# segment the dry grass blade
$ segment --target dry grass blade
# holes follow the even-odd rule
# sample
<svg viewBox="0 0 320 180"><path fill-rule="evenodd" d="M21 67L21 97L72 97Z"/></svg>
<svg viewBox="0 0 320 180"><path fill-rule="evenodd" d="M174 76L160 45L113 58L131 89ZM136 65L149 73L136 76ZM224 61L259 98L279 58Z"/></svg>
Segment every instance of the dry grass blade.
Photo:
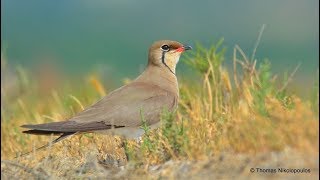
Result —
<svg viewBox="0 0 320 180"><path fill-rule="evenodd" d="M207 111L210 113L208 113L208 117L206 118L211 119L212 117L212 112L213 106L212 108L213 103L211 102L213 102L212 91L209 80L208 75L209 77L210 71L208 71L205 76L204 83L205 81L205 87L207 87L206 90L207 88L207 92L208 98L206 98L210 101L208 103L208 107Z"/></svg>
<svg viewBox="0 0 320 180"><path fill-rule="evenodd" d="M84 110L84 106L81 104L80 100L75 97L76 96L70 95L68 96L70 97L80 106L81 110Z"/></svg>
<svg viewBox="0 0 320 180"><path fill-rule="evenodd" d="M280 92L284 90L289 84L293 79L293 77L298 70L301 65L301 63L299 63L295 68L294 70L290 75L287 80L279 90L278 92Z"/></svg>
<svg viewBox="0 0 320 180"><path fill-rule="evenodd" d="M239 45L235 45L236 50L240 53L242 57L245 62L246 65L249 65L250 63L247 57L243 51L240 47ZM247 66L246 68L248 68Z"/></svg>
<svg viewBox="0 0 320 180"><path fill-rule="evenodd" d="M251 58L251 62L254 60L257 48L258 48L258 46L260 43L261 38L264 30L266 26L266 24L263 24L259 32L259 34L254 47L253 50Z"/></svg>
<svg viewBox="0 0 320 180"><path fill-rule="evenodd" d="M234 46L233 51L233 74L234 80L236 87L236 88L239 94L240 89L240 86L238 81L237 66L237 50Z"/></svg>

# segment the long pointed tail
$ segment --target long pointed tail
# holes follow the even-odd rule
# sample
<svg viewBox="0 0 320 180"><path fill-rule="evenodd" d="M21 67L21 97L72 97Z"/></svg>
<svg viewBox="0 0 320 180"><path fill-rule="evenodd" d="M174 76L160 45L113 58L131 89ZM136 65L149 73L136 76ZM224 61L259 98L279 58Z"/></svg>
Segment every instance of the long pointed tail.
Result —
<svg viewBox="0 0 320 180"><path fill-rule="evenodd" d="M47 143L47 144L36 149L26 153L21 154L14 158L23 157L32 153L32 152L40 150L48 147L51 146L56 143L61 141L62 140L72 136L73 135L77 133L78 132L68 132L64 133L56 139L51 142ZM31 132L34 131L38 131L36 130L28 130L30 131L25 133L36 134L48 134L48 131L47 133L41 132L43 133L39 132Z"/></svg>

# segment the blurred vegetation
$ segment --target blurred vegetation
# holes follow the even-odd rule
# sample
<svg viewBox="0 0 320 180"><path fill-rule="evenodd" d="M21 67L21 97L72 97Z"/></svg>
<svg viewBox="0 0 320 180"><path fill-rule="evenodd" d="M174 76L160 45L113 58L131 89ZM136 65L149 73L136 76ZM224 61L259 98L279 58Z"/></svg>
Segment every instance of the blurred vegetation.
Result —
<svg viewBox="0 0 320 180"><path fill-rule="evenodd" d="M314 86L314 92L311 99L301 99L287 88L288 76L280 85L271 71L271 65L266 59L256 70L257 60L253 55L250 60L238 45L234 46L233 73L229 72L223 65L226 49L222 47L223 41L222 39L207 49L198 44L194 51L185 57L188 63L199 76L198 83L191 84L186 81L179 82L180 90L179 109L174 113L164 112L161 119L161 128L152 131L145 123L140 127L146 131L140 142L128 140L124 142L121 138L97 134L92 135L82 134L70 138L59 143L48 149L32 153L30 156L13 159L19 153L29 151L33 148L45 144L50 138L43 136L24 135L19 127L23 124L51 122L68 118L99 99L107 93L98 76L92 75L83 79L67 79L54 86L47 87L54 78L42 76L34 77L31 72L21 67L14 70L17 83L11 87L2 86L1 93L2 97L1 112L1 153L3 159L11 159L23 166L41 172L46 171L45 175L52 177L61 177L65 176L78 177L82 174L95 173L81 169L92 155L98 159L101 164L125 163L127 158L135 165L137 170L150 165L162 163L171 159L176 160L186 159L191 160L207 159L221 152L249 153L281 151L288 147L312 154L319 152L318 145L319 132L318 109L319 105L317 100L319 95L318 84ZM16 177L22 176L26 171L17 172ZM70 173L79 168L82 170L77 173ZM2 56L1 63L5 64L6 60ZM7 71L2 68L1 72Z"/></svg>

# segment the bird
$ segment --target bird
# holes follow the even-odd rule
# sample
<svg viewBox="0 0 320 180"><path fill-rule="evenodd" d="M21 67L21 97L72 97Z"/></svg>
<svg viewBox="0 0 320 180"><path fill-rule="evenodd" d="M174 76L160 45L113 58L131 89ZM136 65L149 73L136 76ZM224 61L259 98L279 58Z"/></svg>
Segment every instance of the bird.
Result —
<svg viewBox="0 0 320 180"><path fill-rule="evenodd" d="M55 135L60 136L48 144L37 149L45 148L60 141L78 133L84 133L91 132L118 135L129 139L141 137L145 133L141 126L143 125L142 116L147 125L152 129L160 127L160 116L164 109L170 112L174 112L178 105L179 92L178 83L176 75L176 66L182 53L193 48L189 45L185 45L179 42L170 40L161 40L155 42L150 46L148 54L148 62L144 71L134 80L130 83L123 86L113 91L98 101L72 117L64 121L39 124L28 124L20 126L29 130L23 130L23 133L37 135Z"/></svg>

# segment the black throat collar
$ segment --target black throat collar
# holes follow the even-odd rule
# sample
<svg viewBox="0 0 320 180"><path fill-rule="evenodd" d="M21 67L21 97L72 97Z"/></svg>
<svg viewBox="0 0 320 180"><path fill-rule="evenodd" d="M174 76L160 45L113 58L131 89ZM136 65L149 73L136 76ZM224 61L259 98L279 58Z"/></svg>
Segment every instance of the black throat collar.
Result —
<svg viewBox="0 0 320 180"><path fill-rule="evenodd" d="M175 75L175 74L166 63L165 60L165 53L167 52L163 51L162 53L162 57L161 58L162 62L169 70L169 71Z"/></svg>

